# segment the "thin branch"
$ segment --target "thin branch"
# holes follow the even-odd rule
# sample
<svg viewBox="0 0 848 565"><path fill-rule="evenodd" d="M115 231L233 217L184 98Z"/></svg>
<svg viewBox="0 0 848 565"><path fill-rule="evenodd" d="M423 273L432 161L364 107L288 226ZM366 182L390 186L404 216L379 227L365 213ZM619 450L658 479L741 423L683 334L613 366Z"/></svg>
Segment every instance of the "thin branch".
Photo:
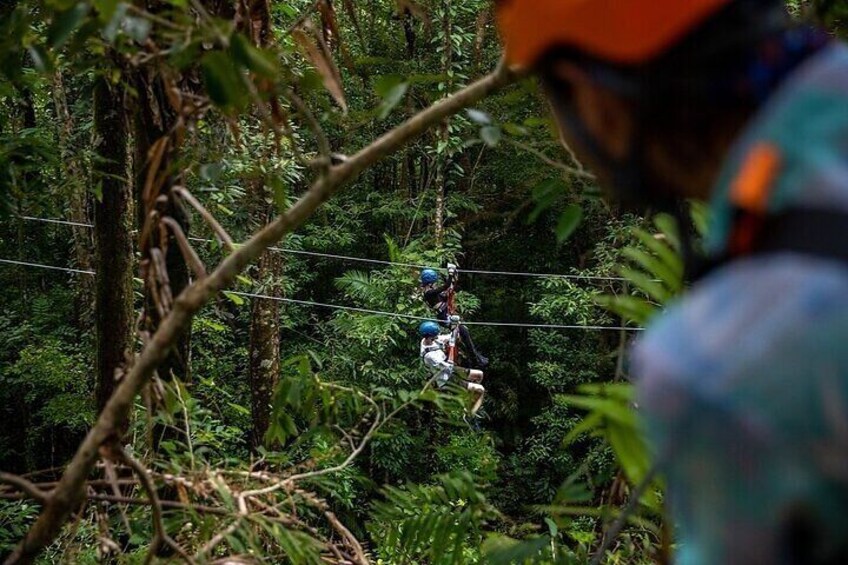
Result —
<svg viewBox="0 0 848 565"><path fill-rule="evenodd" d="M4 472L0 472L0 483L7 484L24 493L33 499L45 505L49 500L50 494L43 491L34 484L20 476Z"/></svg>
<svg viewBox="0 0 848 565"><path fill-rule="evenodd" d="M134 14L173 31L183 32L187 29L171 21L149 12L141 8L130 3L125 4L128 11L132 12Z"/></svg>
<svg viewBox="0 0 848 565"><path fill-rule="evenodd" d="M165 216L162 220L163 224L169 227L176 240L184 258L190 266L198 279L202 279L206 278L207 274L204 264L188 241L180 225L173 218Z"/></svg>
<svg viewBox="0 0 848 565"><path fill-rule="evenodd" d="M187 554L183 548L170 537L164 527L162 519L162 507L154 484L145 467L117 445L113 445L111 449L114 454L135 472L151 503L152 519L155 533L145 560L146 565L151 563L161 544L165 543L180 555L187 563L194 564L194 560Z"/></svg>
<svg viewBox="0 0 848 565"><path fill-rule="evenodd" d="M628 520L635 510L642 496L647 490L653 482L660 468L660 464L656 463L648 472L641 482L632 492L628 503L610 527L603 536L601 545L593 557L590 565L599 565Z"/></svg>
<svg viewBox="0 0 848 565"><path fill-rule="evenodd" d="M354 552L357 565L368 565L369 561L360 543L347 527L345 527L332 511L328 510L324 512L325 516L332 526L342 537Z"/></svg>
<svg viewBox="0 0 848 565"><path fill-rule="evenodd" d="M325 161L325 166L330 166L331 145L323 129L315 116L303 100L294 92L289 89L287 96L304 119L317 140L319 153Z"/></svg>
<svg viewBox="0 0 848 565"><path fill-rule="evenodd" d="M180 502L163 500L159 500L158 503L164 509L171 509L182 510L204 514L227 516L232 516L233 514L225 509L204 505L185 504ZM105 502L115 504L126 504L138 506L153 506L153 500L102 494L91 494L87 497L91 500Z"/></svg>
<svg viewBox="0 0 848 565"><path fill-rule="evenodd" d="M235 251L235 246L232 239L224 228L215 218L186 188L180 186L176 186L171 189L175 192L195 209L218 236L230 252Z"/></svg>
<svg viewBox="0 0 848 565"><path fill-rule="evenodd" d="M86 478L97 460L99 447L114 435L116 429L126 422L135 398L170 352L173 345L189 326L194 315L220 291L233 283L241 272L284 236L301 226L322 204L369 167L422 135L426 130L514 81L516 76L502 63L496 71L452 95L436 103L385 134L316 181L304 195L283 214L259 231L247 242L225 258L208 278L188 286L176 300L174 309L163 320L126 375L121 381L73 457L48 503L25 537L8 558L6 564L31 563L43 549L55 539L71 512L84 499Z"/></svg>
<svg viewBox="0 0 848 565"><path fill-rule="evenodd" d="M105 460L105 474L112 490L113 495L118 496L122 495L119 485L119 481L114 464L109 460ZM129 534L133 531L128 518L123 506L119 506L119 508L123 524ZM89 488L91 488L91 484L89 482Z"/></svg>
<svg viewBox="0 0 848 565"><path fill-rule="evenodd" d="M230 535L236 531L240 526L244 517L240 516L235 519L233 523L225 529L214 536L202 547L195 553L194 559L198 561L202 561L206 555L210 553L222 542Z"/></svg>
<svg viewBox="0 0 848 565"><path fill-rule="evenodd" d="M593 174L583 169L571 167L560 162L552 159L539 150L531 146L510 137L502 137L505 141L533 155L543 162L564 172L571 176L591 180L596 179Z"/></svg>
<svg viewBox="0 0 848 565"><path fill-rule="evenodd" d="M293 31L302 25L313 13L317 11L320 4L323 0L317 0L306 10L287 28L283 34L283 37L290 35Z"/></svg>

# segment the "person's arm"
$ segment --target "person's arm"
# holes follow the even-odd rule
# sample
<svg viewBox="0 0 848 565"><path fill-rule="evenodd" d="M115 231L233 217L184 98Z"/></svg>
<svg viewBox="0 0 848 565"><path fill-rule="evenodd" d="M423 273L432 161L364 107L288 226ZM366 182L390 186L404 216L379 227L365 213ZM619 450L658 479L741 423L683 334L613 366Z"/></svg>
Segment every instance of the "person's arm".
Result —
<svg viewBox="0 0 848 565"><path fill-rule="evenodd" d="M446 369L452 369L454 365L448 361L443 352L439 351L433 351L428 353L423 357L425 365L437 372Z"/></svg>

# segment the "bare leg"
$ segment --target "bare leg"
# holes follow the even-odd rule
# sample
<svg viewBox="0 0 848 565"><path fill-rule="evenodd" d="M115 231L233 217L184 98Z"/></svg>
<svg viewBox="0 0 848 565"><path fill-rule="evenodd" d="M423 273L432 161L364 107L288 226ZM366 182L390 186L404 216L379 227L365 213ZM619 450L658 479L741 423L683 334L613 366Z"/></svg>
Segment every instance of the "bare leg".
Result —
<svg viewBox="0 0 848 565"><path fill-rule="evenodd" d="M480 384L483 380L484 376L483 372L478 370L470 370L468 373L468 378L469 382L467 387L469 391L474 399L471 410L471 415L476 415L482 405L485 393L484 387Z"/></svg>
<svg viewBox="0 0 848 565"><path fill-rule="evenodd" d="M468 389L474 400L470 411L471 415L476 415L482 405L484 398L485 393L485 389L481 385L474 383L468 383Z"/></svg>

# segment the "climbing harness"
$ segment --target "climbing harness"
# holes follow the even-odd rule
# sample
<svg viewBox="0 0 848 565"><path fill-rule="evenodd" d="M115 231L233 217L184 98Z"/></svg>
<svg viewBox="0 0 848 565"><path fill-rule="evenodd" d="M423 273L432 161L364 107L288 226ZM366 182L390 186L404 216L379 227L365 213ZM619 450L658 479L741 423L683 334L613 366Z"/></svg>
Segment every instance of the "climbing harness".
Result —
<svg viewBox="0 0 848 565"><path fill-rule="evenodd" d="M450 318L451 330L450 337L447 348L447 356L450 363L455 364L457 358L458 344L460 340L459 335L461 318L453 314Z"/></svg>
<svg viewBox="0 0 848 565"><path fill-rule="evenodd" d="M447 290L446 302L447 312L449 319L453 318L456 314L456 303L455 299L456 293L456 284L458 271L457 266L449 263L447 267L451 282Z"/></svg>

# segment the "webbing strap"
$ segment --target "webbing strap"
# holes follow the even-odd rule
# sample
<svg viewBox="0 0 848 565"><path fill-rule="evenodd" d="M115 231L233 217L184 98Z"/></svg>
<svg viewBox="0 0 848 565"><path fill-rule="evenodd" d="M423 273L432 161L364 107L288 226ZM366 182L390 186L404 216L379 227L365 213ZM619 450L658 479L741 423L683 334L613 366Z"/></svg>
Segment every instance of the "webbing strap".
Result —
<svg viewBox="0 0 848 565"><path fill-rule="evenodd" d="M794 208L782 214L755 219L758 223L751 251L740 255L730 254L704 262L695 266L693 280L698 280L716 268L735 258L782 252L792 252L835 261L848 265L848 211L837 211L809 208ZM737 218L737 226L752 218L746 217ZM747 213L739 212L743 217Z"/></svg>

